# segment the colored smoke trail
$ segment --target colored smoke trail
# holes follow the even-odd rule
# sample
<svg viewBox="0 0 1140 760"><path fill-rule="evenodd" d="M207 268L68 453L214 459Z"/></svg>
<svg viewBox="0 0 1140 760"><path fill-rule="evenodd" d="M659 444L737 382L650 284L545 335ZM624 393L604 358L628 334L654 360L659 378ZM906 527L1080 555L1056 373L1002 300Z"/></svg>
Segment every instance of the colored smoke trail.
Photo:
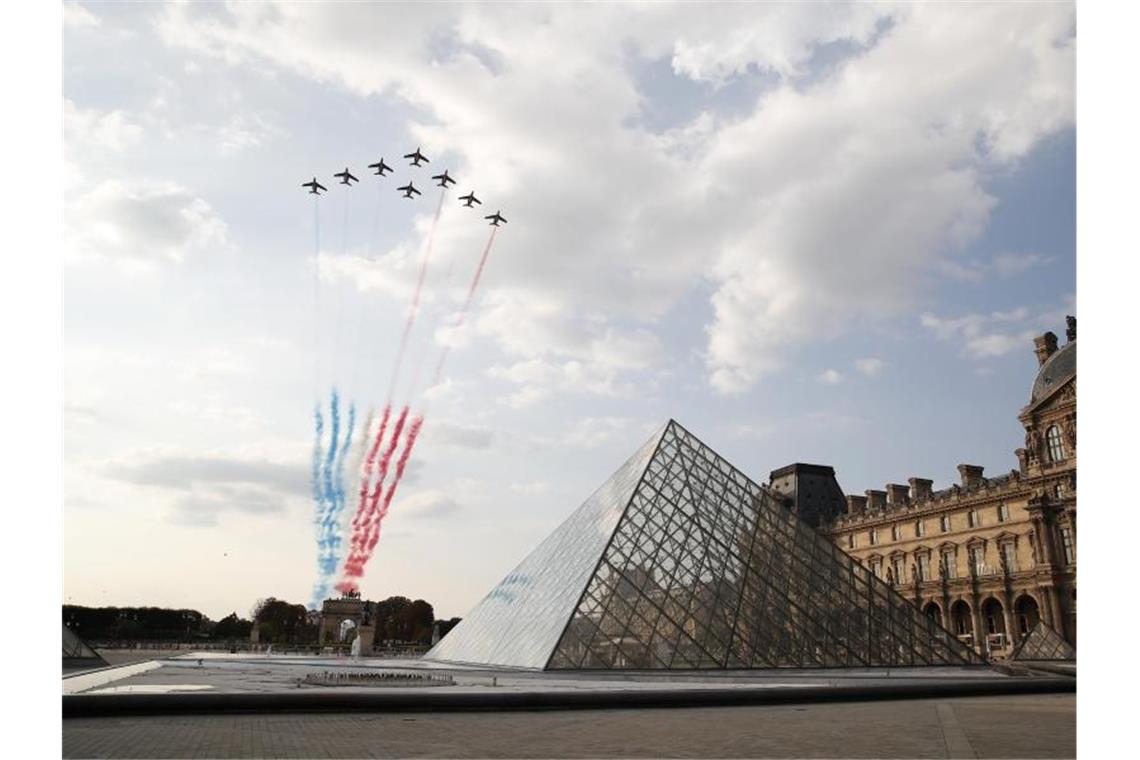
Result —
<svg viewBox="0 0 1140 760"><path fill-rule="evenodd" d="M338 449L340 422L339 395L335 386L332 387L330 398L330 444L324 459L322 473L325 509L326 514L335 501L335 489L333 481L333 466Z"/></svg>
<svg viewBox="0 0 1140 760"><path fill-rule="evenodd" d="M366 554L361 568L370 558L380 536L381 523L388 512L395 493L400 483L423 424L424 419L422 415L418 415L412 420L403 450L397 463L396 470L393 480L386 493L382 507L375 519L373 528L366 547Z"/></svg>
<svg viewBox="0 0 1140 760"><path fill-rule="evenodd" d="M370 536L373 531L384 485L391 461L397 447L407 419L409 408L404 406L397 417L390 440L377 464L376 483L368 500L369 504L354 533L351 551L344 564L342 574L344 580L336 587L341 590L355 590L356 584L350 578L359 577L363 574L363 567L369 557L364 553Z"/></svg>
<svg viewBox="0 0 1140 760"><path fill-rule="evenodd" d="M321 476L323 420L319 403L315 403L314 408L314 442L311 477L312 483L312 492L314 503L314 523L317 527L318 541L318 579L314 586L310 606L315 607L319 605L327 592L328 578L322 571L323 566L320 548L320 525L324 507L324 492L322 487Z"/></svg>
<svg viewBox="0 0 1140 760"><path fill-rule="evenodd" d="M457 329L463 325L468 311L472 303L479 284L497 232L499 228L493 225L490 234L479 261L463 306L457 317L454 327ZM433 377L432 386L437 385L441 378L445 363L449 353L450 347L445 345L442 349Z"/></svg>
<svg viewBox="0 0 1140 760"><path fill-rule="evenodd" d="M346 502L346 496L344 482L345 461L351 444L351 439L355 426L355 404L350 401L346 431L335 464L334 491L335 495L334 508L330 517L330 529L335 528L341 512Z"/></svg>
<svg viewBox="0 0 1140 760"><path fill-rule="evenodd" d="M422 291L432 254L434 243L434 237L447 191L443 189L440 194L439 202L429 232L425 254L419 272L416 286L396 355L390 380L388 398L392 399L401 370L408 340L418 313Z"/></svg>

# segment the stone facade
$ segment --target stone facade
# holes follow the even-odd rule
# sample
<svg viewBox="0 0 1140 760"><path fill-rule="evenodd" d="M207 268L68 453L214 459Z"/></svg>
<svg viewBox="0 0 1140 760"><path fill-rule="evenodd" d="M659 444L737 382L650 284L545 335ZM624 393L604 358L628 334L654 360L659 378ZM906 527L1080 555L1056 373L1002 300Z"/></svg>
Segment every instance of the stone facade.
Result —
<svg viewBox="0 0 1140 760"><path fill-rule="evenodd" d="M319 642L320 646L335 645L345 643L341 636L341 626L346 621L352 621L354 625L352 637L360 641L357 651L361 654L369 654L373 651L375 607L374 603L362 600L358 592L351 592L338 599L328 599L324 601L320 615Z"/></svg>
<svg viewBox="0 0 1140 760"><path fill-rule="evenodd" d="M1053 332L1036 338L1033 346L1040 365L1028 403L1017 416L1025 430L1025 447L1016 450L1018 468L989 479L979 465L959 464L960 482L935 492L929 479L911 476L906 485L890 483L882 490L866 490L863 495L847 495L844 513L820 526L843 550L889 582L924 611L983 654L1004 658L1041 618L1074 646L1076 639L1076 319L1068 317L1067 343L1060 347ZM773 487L780 484L786 491L787 468L773 472ZM812 490L826 490L819 483Z"/></svg>

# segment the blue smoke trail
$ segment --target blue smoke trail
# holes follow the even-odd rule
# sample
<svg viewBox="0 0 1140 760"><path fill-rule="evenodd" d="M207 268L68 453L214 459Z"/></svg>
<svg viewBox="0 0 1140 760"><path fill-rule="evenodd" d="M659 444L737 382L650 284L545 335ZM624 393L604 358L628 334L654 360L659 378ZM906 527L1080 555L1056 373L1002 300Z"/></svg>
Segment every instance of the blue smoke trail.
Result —
<svg viewBox="0 0 1140 760"><path fill-rule="evenodd" d="M330 443L323 459L321 479L321 508L318 519L318 587L326 589L336 568L336 545L338 537L330 530L330 516L335 508L335 490L333 482L333 466L338 450L340 422L340 412L339 395L337 389L333 386L330 399Z"/></svg>
<svg viewBox="0 0 1140 760"><path fill-rule="evenodd" d="M322 445L323 429L324 425L319 402L314 405L314 444L312 458L311 480L315 512L314 517L314 522L318 527L318 547L320 543L320 526L324 511L324 493L321 480ZM318 580L314 588L310 607L317 608L326 596L329 584L329 578L321 572L321 559L318 555Z"/></svg>

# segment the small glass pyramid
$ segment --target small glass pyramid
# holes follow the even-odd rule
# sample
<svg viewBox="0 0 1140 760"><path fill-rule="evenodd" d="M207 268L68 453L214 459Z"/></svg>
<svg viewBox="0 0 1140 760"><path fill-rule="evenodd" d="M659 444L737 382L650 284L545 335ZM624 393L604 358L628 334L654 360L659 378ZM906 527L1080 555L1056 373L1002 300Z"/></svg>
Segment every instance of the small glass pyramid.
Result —
<svg viewBox="0 0 1140 760"><path fill-rule="evenodd" d="M1035 626L1017 646L1011 655L1012 660L1076 660L1076 650L1052 628L1045 624L1044 620L1039 620Z"/></svg>
<svg viewBox="0 0 1140 760"><path fill-rule="evenodd" d="M426 659L533 669L708 669L979 664L979 656L784 507L763 489L676 423L671 420L427 654Z"/></svg>

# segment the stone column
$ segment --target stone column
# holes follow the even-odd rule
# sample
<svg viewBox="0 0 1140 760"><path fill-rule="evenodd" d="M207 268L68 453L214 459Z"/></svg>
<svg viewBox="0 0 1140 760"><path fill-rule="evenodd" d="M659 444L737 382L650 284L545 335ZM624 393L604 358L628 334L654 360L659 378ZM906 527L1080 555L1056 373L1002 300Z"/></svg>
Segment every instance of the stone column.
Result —
<svg viewBox="0 0 1140 760"><path fill-rule="evenodd" d="M1050 617L1048 621L1051 626L1057 632L1064 636L1064 618L1062 605L1059 590L1054 584L1044 588L1046 603L1050 610Z"/></svg>
<svg viewBox="0 0 1140 760"><path fill-rule="evenodd" d="M1005 625L1007 643L1016 641L1016 630L1014 626L1014 615L1011 592L1008 589L1004 592L1003 617Z"/></svg>
<svg viewBox="0 0 1140 760"><path fill-rule="evenodd" d="M971 610L973 633L976 651L980 654L984 656L986 651L985 642L985 629L983 625L982 612L980 608L980 594L975 591L971 595Z"/></svg>

